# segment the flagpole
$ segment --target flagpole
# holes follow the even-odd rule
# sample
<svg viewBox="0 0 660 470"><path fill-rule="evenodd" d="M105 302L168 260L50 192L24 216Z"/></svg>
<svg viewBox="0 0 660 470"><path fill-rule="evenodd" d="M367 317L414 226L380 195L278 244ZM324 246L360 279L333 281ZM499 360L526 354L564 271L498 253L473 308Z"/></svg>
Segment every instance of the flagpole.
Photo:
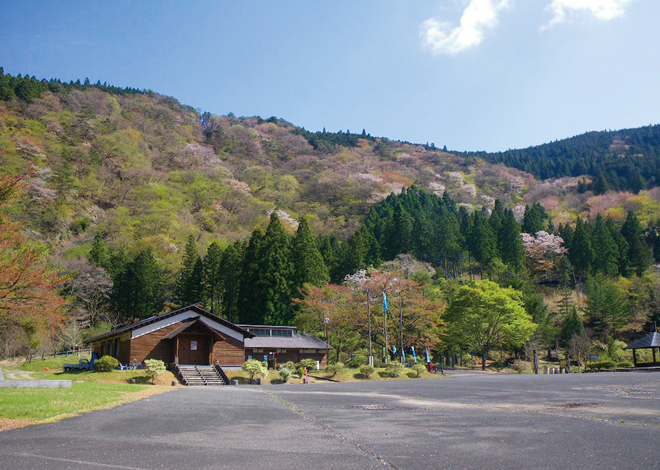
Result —
<svg viewBox="0 0 660 470"><path fill-rule="evenodd" d="M373 366L373 362L372 341L371 320L370 307L370 292L368 286L366 291L367 303L368 322L369 344L369 365Z"/></svg>
<svg viewBox="0 0 660 470"><path fill-rule="evenodd" d="M403 343L402 316L403 316L402 311L402 295L401 290L399 291L400 297L400 325L399 338L401 354L401 362L405 364L403 357Z"/></svg>
<svg viewBox="0 0 660 470"><path fill-rule="evenodd" d="M383 312L383 325L384 339L383 358L383 362L388 362L388 347L387 324L387 312L389 309L387 303L385 290L383 290L384 307Z"/></svg>

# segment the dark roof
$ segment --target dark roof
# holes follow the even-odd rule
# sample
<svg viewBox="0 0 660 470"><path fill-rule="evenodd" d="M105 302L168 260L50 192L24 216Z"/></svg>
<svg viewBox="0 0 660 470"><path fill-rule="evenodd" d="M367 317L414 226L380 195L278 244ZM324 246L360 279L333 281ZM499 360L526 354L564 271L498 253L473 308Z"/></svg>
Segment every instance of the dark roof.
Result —
<svg viewBox="0 0 660 470"><path fill-rule="evenodd" d="M323 350L327 348L330 349L334 349L330 346L327 346L325 342L315 336L307 334L299 334L292 337L254 337L249 339L245 339L244 344L244 348L263 348L286 349L316 349Z"/></svg>
<svg viewBox="0 0 660 470"><path fill-rule="evenodd" d="M253 338L254 334L199 307L198 304L192 304L164 314L150 317L132 324L120 327L112 331L92 338L86 341L87 344L103 339L125 333L150 324L155 323L178 314L189 310L206 317L221 324L242 334L246 338Z"/></svg>
<svg viewBox="0 0 660 470"><path fill-rule="evenodd" d="M644 337L637 340L629 344L625 349L633 349L656 348L660 348L660 333L652 332Z"/></svg>
<svg viewBox="0 0 660 470"><path fill-rule="evenodd" d="M298 328L295 326L291 326L269 325L261 325L241 324L237 324L237 327L238 326L245 329L249 328L264 329L281 329L294 330Z"/></svg>

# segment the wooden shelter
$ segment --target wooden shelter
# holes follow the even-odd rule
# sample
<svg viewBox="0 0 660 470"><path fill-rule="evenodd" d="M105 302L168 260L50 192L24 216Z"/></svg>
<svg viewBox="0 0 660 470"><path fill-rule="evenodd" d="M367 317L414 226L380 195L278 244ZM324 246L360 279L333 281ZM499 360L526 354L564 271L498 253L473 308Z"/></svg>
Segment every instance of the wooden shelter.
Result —
<svg viewBox="0 0 660 470"><path fill-rule="evenodd" d="M636 355L636 349L652 349L653 361L651 364L647 363L643 363L645 367L654 366L660 366L660 363L657 363L656 350L660 349L660 333L656 332L652 332L644 337L637 340L628 345L625 349L631 349L633 352L633 362L635 367L638 367L638 363Z"/></svg>
<svg viewBox="0 0 660 470"><path fill-rule="evenodd" d="M160 315L151 317L98 336L87 341L93 351L100 357L107 355L115 357L123 364L140 363L147 359L158 359L168 364L239 366L245 361L245 339L254 337L254 334L205 310L198 303Z"/></svg>

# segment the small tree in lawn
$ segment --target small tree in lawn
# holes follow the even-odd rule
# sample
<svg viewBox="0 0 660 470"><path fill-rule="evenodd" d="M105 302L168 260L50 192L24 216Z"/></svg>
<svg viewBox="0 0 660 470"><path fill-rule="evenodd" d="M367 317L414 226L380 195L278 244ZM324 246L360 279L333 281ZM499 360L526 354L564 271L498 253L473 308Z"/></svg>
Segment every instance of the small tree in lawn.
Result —
<svg viewBox="0 0 660 470"><path fill-rule="evenodd" d="M492 349L508 347L517 348L530 338L537 326L526 312L521 299L521 293L511 288L503 288L493 282L485 280L471 282L460 287L453 297L444 317L448 324L446 332L448 342L456 344L467 349L478 353L482 358L482 369L486 369L486 360Z"/></svg>
<svg viewBox="0 0 660 470"><path fill-rule="evenodd" d="M249 374L249 378L252 383L254 382L256 377L260 376L263 378L267 377L268 373L267 367L260 361L254 359L246 360L241 369Z"/></svg>
<svg viewBox="0 0 660 470"><path fill-rule="evenodd" d="M153 384L156 378L156 377L160 375L166 371L165 365L163 361L155 359L148 359L144 361L147 374L150 378Z"/></svg>

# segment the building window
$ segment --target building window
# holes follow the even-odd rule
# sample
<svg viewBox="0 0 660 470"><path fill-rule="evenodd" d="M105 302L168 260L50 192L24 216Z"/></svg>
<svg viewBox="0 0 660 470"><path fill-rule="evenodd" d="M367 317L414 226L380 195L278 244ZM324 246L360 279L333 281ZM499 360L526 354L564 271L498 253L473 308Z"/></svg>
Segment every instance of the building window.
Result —
<svg viewBox="0 0 660 470"><path fill-rule="evenodd" d="M191 351L196 351L197 349L197 341L191 341L190 348Z"/></svg>
<svg viewBox="0 0 660 470"><path fill-rule="evenodd" d="M272 336L277 337L292 337L292 330L279 330L275 329L273 330L272 331Z"/></svg>

